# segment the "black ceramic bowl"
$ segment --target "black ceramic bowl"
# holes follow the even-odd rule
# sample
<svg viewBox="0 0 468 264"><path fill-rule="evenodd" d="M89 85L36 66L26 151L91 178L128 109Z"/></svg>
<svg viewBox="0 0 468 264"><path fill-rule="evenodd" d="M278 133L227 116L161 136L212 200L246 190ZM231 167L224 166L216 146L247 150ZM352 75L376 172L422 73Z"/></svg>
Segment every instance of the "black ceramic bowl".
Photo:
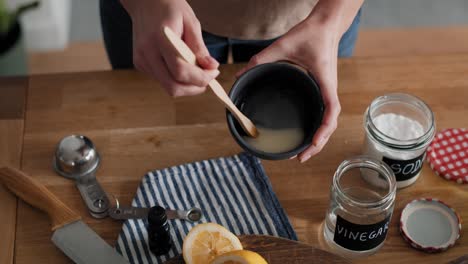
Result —
<svg viewBox="0 0 468 264"><path fill-rule="evenodd" d="M299 127L303 130L305 136L301 144L287 152L273 153L265 152L257 149L250 145L245 139L246 134L231 113L227 110L227 121L230 132L239 145L246 151L262 159L277 160L290 158L305 150L311 143L314 135L322 121L324 106L320 90L313 77L297 67L286 63L269 63L257 66L244 73L234 84L229 95L236 106L259 127L274 129L281 129Z"/></svg>

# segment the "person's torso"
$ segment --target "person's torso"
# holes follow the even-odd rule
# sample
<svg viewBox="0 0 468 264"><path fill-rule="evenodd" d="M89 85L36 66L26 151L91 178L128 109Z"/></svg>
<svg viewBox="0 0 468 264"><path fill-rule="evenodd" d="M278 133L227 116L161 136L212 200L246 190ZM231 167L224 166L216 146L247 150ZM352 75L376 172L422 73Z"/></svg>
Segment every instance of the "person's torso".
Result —
<svg viewBox="0 0 468 264"><path fill-rule="evenodd" d="M240 39L271 39L282 35L309 15L318 0L217 0L213 1L205 0L187 0L193 9L197 17L200 21L204 30L217 35Z"/></svg>

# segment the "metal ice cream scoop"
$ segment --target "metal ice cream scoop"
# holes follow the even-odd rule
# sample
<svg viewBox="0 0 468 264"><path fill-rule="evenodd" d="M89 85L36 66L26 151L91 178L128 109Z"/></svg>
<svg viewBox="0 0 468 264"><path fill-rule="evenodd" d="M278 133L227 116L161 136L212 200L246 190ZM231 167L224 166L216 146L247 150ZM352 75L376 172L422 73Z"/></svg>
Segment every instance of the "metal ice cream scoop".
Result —
<svg viewBox="0 0 468 264"><path fill-rule="evenodd" d="M94 146L94 145L90 139L81 135L72 135L64 138L59 142L56 148L53 164L55 171L59 174L75 181L80 193L88 208L91 215L96 218L105 218L108 214L109 204L109 200L106 194L96 178L95 173L98 168L100 161L100 157Z"/></svg>

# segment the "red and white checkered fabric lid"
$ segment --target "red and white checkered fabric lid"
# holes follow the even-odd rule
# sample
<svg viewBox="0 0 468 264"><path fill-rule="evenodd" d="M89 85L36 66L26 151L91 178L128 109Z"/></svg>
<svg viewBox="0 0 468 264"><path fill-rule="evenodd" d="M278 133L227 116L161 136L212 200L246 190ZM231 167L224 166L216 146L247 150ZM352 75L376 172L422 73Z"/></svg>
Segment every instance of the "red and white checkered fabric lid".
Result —
<svg viewBox="0 0 468 264"><path fill-rule="evenodd" d="M436 174L448 180L456 181L458 183L468 183L468 130L464 128L450 128L437 133L433 141L430 145L427 151L427 159L432 169L434 170Z"/></svg>

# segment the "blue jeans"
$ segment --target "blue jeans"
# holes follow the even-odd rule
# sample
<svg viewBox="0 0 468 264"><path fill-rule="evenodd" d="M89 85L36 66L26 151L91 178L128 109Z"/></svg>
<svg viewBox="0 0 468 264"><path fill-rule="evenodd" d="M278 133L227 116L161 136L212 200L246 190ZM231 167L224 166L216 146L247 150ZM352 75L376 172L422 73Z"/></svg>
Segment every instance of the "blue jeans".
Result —
<svg viewBox="0 0 468 264"><path fill-rule="evenodd" d="M132 47L132 28L131 19L118 0L100 0L100 5L101 23L106 50L113 69L128 68L133 68ZM277 39L265 40L245 40L233 39L212 34L207 32L203 32L203 39L211 55L221 63L226 63L228 54L229 47L231 47L234 62L245 62L249 61L251 57L273 43ZM354 48L357 38L361 14L361 9L350 27L340 40L338 55L340 57L347 57L352 56Z"/></svg>
<svg viewBox="0 0 468 264"><path fill-rule="evenodd" d="M258 53L268 46L273 43L276 39L266 40L244 40L234 39L218 36L207 32L203 32L203 38L211 56L218 60L221 63L226 63L228 54L229 47L231 47L234 62L245 62L249 61L251 57ZM338 57L348 57L352 56L357 38L359 28L361 13L360 9L352 24L342 37L339 44Z"/></svg>

